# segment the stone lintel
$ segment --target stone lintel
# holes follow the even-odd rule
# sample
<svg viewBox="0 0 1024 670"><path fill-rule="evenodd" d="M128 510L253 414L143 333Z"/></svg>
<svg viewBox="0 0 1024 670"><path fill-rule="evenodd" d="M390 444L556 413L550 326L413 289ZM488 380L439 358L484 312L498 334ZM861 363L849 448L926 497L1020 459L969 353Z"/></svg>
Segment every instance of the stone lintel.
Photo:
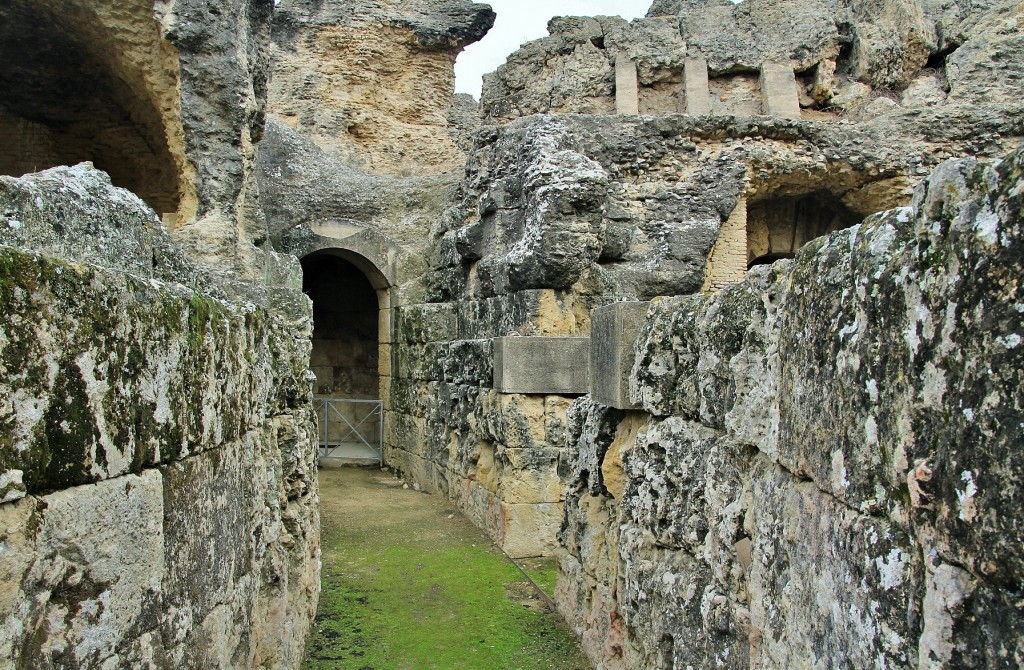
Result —
<svg viewBox="0 0 1024 670"><path fill-rule="evenodd" d="M635 357L634 346L637 337L646 319L649 302L617 302L591 310L591 342L590 357L591 378L590 393L595 401L608 406L624 410L640 408L640 404L629 402L629 381Z"/></svg>
<svg viewBox="0 0 1024 670"><path fill-rule="evenodd" d="M800 118L800 111L798 90L794 71L790 63L764 63L761 67L759 83L763 102L763 112L768 115L789 118Z"/></svg>
<svg viewBox="0 0 1024 670"><path fill-rule="evenodd" d="M501 393L560 395L586 394L589 389L589 367L590 337L536 336L494 338L494 360L493 383L496 390Z"/></svg>
<svg viewBox="0 0 1024 670"><path fill-rule="evenodd" d="M616 113L622 115L634 115L639 114L639 89L637 69L635 62L625 55L616 56L615 69Z"/></svg>
<svg viewBox="0 0 1024 670"><path fill-rule="evenodd" d="M689 58L684 61L683 79L684 91L683 107L680 111L690 115L705 115L711 113L710 93L707 63L705 59Z"/></svg>

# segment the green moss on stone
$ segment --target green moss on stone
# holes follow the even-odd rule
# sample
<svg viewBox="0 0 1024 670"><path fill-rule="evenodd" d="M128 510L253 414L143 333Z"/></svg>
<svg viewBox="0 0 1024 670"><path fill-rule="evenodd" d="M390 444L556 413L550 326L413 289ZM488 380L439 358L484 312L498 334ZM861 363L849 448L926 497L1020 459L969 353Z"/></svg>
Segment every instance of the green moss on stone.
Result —
<svg viewBox="0 0 1024 670"><path fill-rule="evenodd" d="M193 353L199 352L202 348L207 333L217 312L218 307L214 301L196 292L189 301L187 330L189 346Z"/></svg>
<svg viewBox="0 0 1024 670"><path fill-rule="evenodd" d="M85 384L74 360L67 356L61 363L54 384L50 404L43 417L41 440L36 442L29 455L35 466L26 469L26 487L30 493L39 493L63 489L92 480L93 449L95 448L97 466L105 466L105 455L99 445L99 432L93 413L88 406Z"/></svg>

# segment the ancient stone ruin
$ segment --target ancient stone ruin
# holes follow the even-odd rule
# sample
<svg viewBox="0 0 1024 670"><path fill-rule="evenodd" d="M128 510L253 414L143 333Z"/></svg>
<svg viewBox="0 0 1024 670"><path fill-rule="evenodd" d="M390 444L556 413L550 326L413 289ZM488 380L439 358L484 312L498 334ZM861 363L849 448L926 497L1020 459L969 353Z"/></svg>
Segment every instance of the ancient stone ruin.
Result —
<svg viewBox="0 0 1024 670"><path fill-rule="evenodd" d="M511 557L558 556L558 605L597 668L1010 668L1024 666L1024 448L1024 6L1017 0L654 0L646 18L561 17L486 78L481 101L453 94L454 58L491 28L494 12L465 0L6 0L0 17L0 367L0 668L298 668L316 607L320 578L315 397L382 400L383 461L421 489L450 498Z"/></svg>

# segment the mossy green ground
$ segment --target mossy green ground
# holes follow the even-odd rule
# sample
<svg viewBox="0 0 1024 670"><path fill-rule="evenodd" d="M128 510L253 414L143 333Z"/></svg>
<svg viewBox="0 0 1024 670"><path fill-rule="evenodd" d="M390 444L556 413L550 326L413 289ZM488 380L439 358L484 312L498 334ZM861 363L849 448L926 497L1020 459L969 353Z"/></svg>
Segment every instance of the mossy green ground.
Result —
<svg viewBox="0 0 1024 670"><path fill-rule="evenodd" d="M444 499L402 488L398 481L377 469L346 468L320 470L323 568L321 600L304 667L308 669L355 670L541 670L586 670L590 668L569 629L517 567ZM551 562L528 568L538 583L551 581Z"/></svg>
<svg viewBox="0 0 1024 670"><path fill-rule="evenodd" d="M558 568L557 559L553 558L528 558L519 560L518 559L517 563L521 569L525 572L538 588L540 588L548 597L553 599L555 590Z"/></svg>

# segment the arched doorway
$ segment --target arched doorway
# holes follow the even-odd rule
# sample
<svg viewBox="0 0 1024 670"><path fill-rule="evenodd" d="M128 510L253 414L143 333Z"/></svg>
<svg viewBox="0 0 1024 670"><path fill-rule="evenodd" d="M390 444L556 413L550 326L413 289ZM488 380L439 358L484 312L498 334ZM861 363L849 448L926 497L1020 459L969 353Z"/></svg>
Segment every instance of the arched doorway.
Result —
<svg viewBox="0 0 1024 670"><path fill-rule="evenodd" d="M0 4L0 53L4 62L0 79L0 174L16 177L51 167L89 161L109 174L114 185L132 190L159 214L172 216L193 204L194 189L188 177L178 99L178 62L175 50L163 37L151 3L107 0L7 0Z"/></svg>
<svg viewBox="0 0 1024 670"><path fill-rule="evenodd" d="M382 274L365 258L343 249L326 249L309 254L301 259L303 270L303 291L312 299L314 324L310 367L315 377L314 389L320 424L321 462L382 462L383 417L381 361L388 354L385 344L389 327L389 287Z"/></svg>

